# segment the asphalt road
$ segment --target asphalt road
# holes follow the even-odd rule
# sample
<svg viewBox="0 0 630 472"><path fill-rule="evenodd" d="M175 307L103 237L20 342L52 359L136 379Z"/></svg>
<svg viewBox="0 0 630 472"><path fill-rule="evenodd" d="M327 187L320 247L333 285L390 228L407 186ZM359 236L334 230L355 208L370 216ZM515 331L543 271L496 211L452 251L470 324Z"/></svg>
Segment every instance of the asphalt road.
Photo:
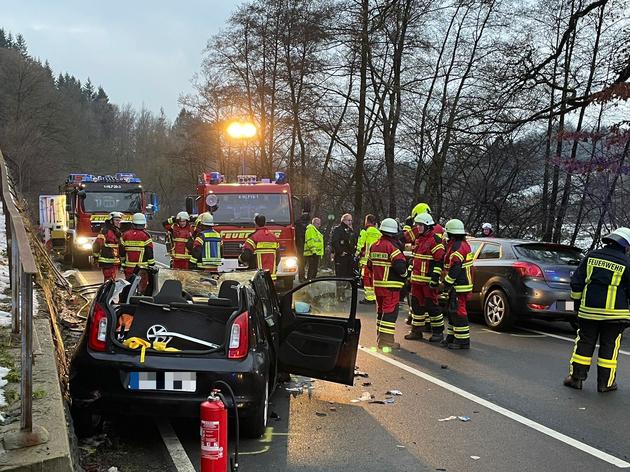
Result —
<svg viewBox="0 0 630 472"><path fill-rule="evenodd" d="M424 342L405 341L404 304L397 326L397 337L402 345L401 350L385 355L374 350L375 340L374 308L360 306L359 316L363 325L357 365L369 378L356 377L354 387L349 387L316 380L311 391L293 396L281 386L273 396L270 410L274 413L265 436L258 440L241 440L240 470L314 471L422 471L427 470L468 471L609 471L630 466L630 341L623 340L618 373L620 391L598 395L594 376L588 380L582 392L561 386L567 372L574 334L566 323L529 322L508 333L492 332L479 323L471 327L471 351L450 351ZM143 421L146 437L167 436L162 458L156 458L156 441L139 442L138 435L123 431L117 441L128 442L135 459L145 454L147 462L161 464L156 470L186 471L199 469L198 423L190 421L172 420L159 428ZM379 401L392 388L403 393L391 404L355 402L364 392L369 392ZM93 271L80 274L88 284L99 281L100 273ZM470 417L469 422L456 419L439 421L452 416ZM168 437L171 427L175 438Z"/></svg>

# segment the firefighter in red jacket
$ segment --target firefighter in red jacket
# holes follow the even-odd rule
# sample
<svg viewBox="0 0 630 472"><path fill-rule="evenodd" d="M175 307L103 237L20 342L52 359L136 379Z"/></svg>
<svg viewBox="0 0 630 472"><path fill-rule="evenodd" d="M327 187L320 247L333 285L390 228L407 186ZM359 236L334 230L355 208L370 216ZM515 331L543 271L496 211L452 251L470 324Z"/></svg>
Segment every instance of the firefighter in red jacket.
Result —
<svg viewBox="0 0 630 472"><path fill-rule="evenodd" d="M125 276L128 280L133 273L136 267L146 267L155 265L152 240L150 235L145 231L146 223L146 216L141 213L135 213L132 217L132 228L124 232L121 238L121 253L122 265L124 269Z"/></svg>
<svg viewBox="0 0 630 472"><path fill-rule="evenodd" d="M189 221L190 217L187 212L183 211L178 213L174 220L172 217L165 221L163 225L170 236L171 246L170 251L170 255L172 262L172 268L177 269L188 270L191 256L188 249L189 242L193 235L193 228Z"/></svg>
<svg viewBox="0 0 630 472"><path fill-rule="evenodd" d="M367 264L372 273L377 306L377 342L378 348L387 351L400 348L400 344L394 341L395 329L400 299L400 291L404 285L407 272L407 263L402 251L402 245L400 244L398 223L392 218L385 218L381 223L379 229L382 235L378 241L371 245Z"/></svg>
<svg viewBox="0 0 630 472"><path fill-rule="evenodd" d="M432 335L428 342L441 342L443 338L444 322L438 301L439 295L438 289L445 251L443 243L442 234L435 232L435 223L429 213L420 213L414 219L417 230L417 237L414 244L412 256L411 291L412 323L411 331L404 338L410 340L423 340L422 329L427 325L431 328Z"/></svg>
<svg viewBox="0 0 630 472"><path fill-rule="evenodd" d="M114 211L109 214L109 219L104 225L93 244L93 255L94 259L102 270L104 281L111 280L115 280L121 263L120 256L120 242L121 234L120 227L123 216L121 212Z"/></svg>
<svg viewBox="0 0 630 472"><path fill-rule="evenodd" d="M266 219L265 215L258 215L255 217L256 231L247 238L243 246L243 251L239 257L239 261L250 266L270 272L272 280L276 280L276 272L280 257L279 247L280 247L277 237L265 227Z"/></svg>
<svg viewBox="0 0 630 472"><path fill-rule="evenodd" d="M449 296L447 308L449 320L446 339L441 343L451 349L470 349L470 333L466 305L472 291L472 275L473 255L470 246L466 240L466 233L463 222L457 219L451 219L446 223L445 228L448 239L446 250L444 268L448 271L443 279L444 287Z"/></svg>

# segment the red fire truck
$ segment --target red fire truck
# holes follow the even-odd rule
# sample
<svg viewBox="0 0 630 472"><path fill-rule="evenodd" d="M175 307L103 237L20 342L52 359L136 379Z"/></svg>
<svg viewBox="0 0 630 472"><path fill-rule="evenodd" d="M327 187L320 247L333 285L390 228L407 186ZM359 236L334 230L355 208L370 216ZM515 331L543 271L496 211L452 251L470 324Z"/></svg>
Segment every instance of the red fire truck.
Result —
<svg viewBox="0 0 630 472"><path fill-rule="evenodd" d="M267 227L279 237L281 256L277 272L277 285L284 290L292 289L294 278L298 271L298 261L296 256L295 235L295 217L292 202L293 197L284 172L276 172L274 179L259 179L254 175L239 175L236 182L229 184L219 172L209 172L199 176L196 196L186 198L186 209L191 214L198 214L208 211L213 214L216 230L221 234L223 241L223 258L234 259L240 255L244 241L255 229L254 219L257 214L262 214L266 217Z"/></svg>
<svg viewBox="0 0 630 472"><path fill-rule="evenodd" d="M134 173L118 173L111 175L70 174L60 189L60 193L66 196L66 222L63 242L53 240L53 247L61 248L67 262L71 262L73 267L86 268L90 266L90 260L92 252L92 244L98 234L111 211L118 211L123 213L123 231L134 213L139 212L143 213L150 217L157 212L157 199L155 194L150 192L144 192L139 178Z"/></svg>

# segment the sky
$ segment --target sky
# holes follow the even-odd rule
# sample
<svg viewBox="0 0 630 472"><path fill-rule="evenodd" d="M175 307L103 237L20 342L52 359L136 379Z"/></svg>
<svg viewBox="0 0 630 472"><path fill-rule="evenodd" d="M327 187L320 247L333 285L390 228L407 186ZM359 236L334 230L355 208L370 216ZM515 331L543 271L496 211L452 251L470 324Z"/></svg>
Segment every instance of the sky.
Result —
<svg viewBox="0 0 630 472"><path fill-rule="evenodd" d="M95 86L101 85L109 96L110 102L118 105L129 104L139 110L142 106L157 114L162 107L170 120L174 120L180 109L178 102L180 95L194 92L190 81L194 74L200 71L203 51L209 38L221 30L230 15L245 0L184 0L176 1L152 0L110 0L106 2L66 0L0 0L0 27L15 34L20 33L24 36L31 56L49 61L55 75L67 72L83 82L89 77Z"/></svg>

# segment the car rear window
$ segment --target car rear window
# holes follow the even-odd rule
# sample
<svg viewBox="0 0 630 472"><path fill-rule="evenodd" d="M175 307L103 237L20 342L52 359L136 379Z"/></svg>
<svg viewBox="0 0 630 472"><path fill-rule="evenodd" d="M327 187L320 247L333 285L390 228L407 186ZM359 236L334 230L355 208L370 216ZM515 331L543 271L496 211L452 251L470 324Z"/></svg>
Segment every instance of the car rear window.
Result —
<svg viewBox="0 0 630 472"><path fill-rule="evenodd" d="M582 258L582 252L577 248L562 246L542 244L525 244L515 246L515 251L519 257L535 262L550 264L573 265L578 265Z"/></svg>

